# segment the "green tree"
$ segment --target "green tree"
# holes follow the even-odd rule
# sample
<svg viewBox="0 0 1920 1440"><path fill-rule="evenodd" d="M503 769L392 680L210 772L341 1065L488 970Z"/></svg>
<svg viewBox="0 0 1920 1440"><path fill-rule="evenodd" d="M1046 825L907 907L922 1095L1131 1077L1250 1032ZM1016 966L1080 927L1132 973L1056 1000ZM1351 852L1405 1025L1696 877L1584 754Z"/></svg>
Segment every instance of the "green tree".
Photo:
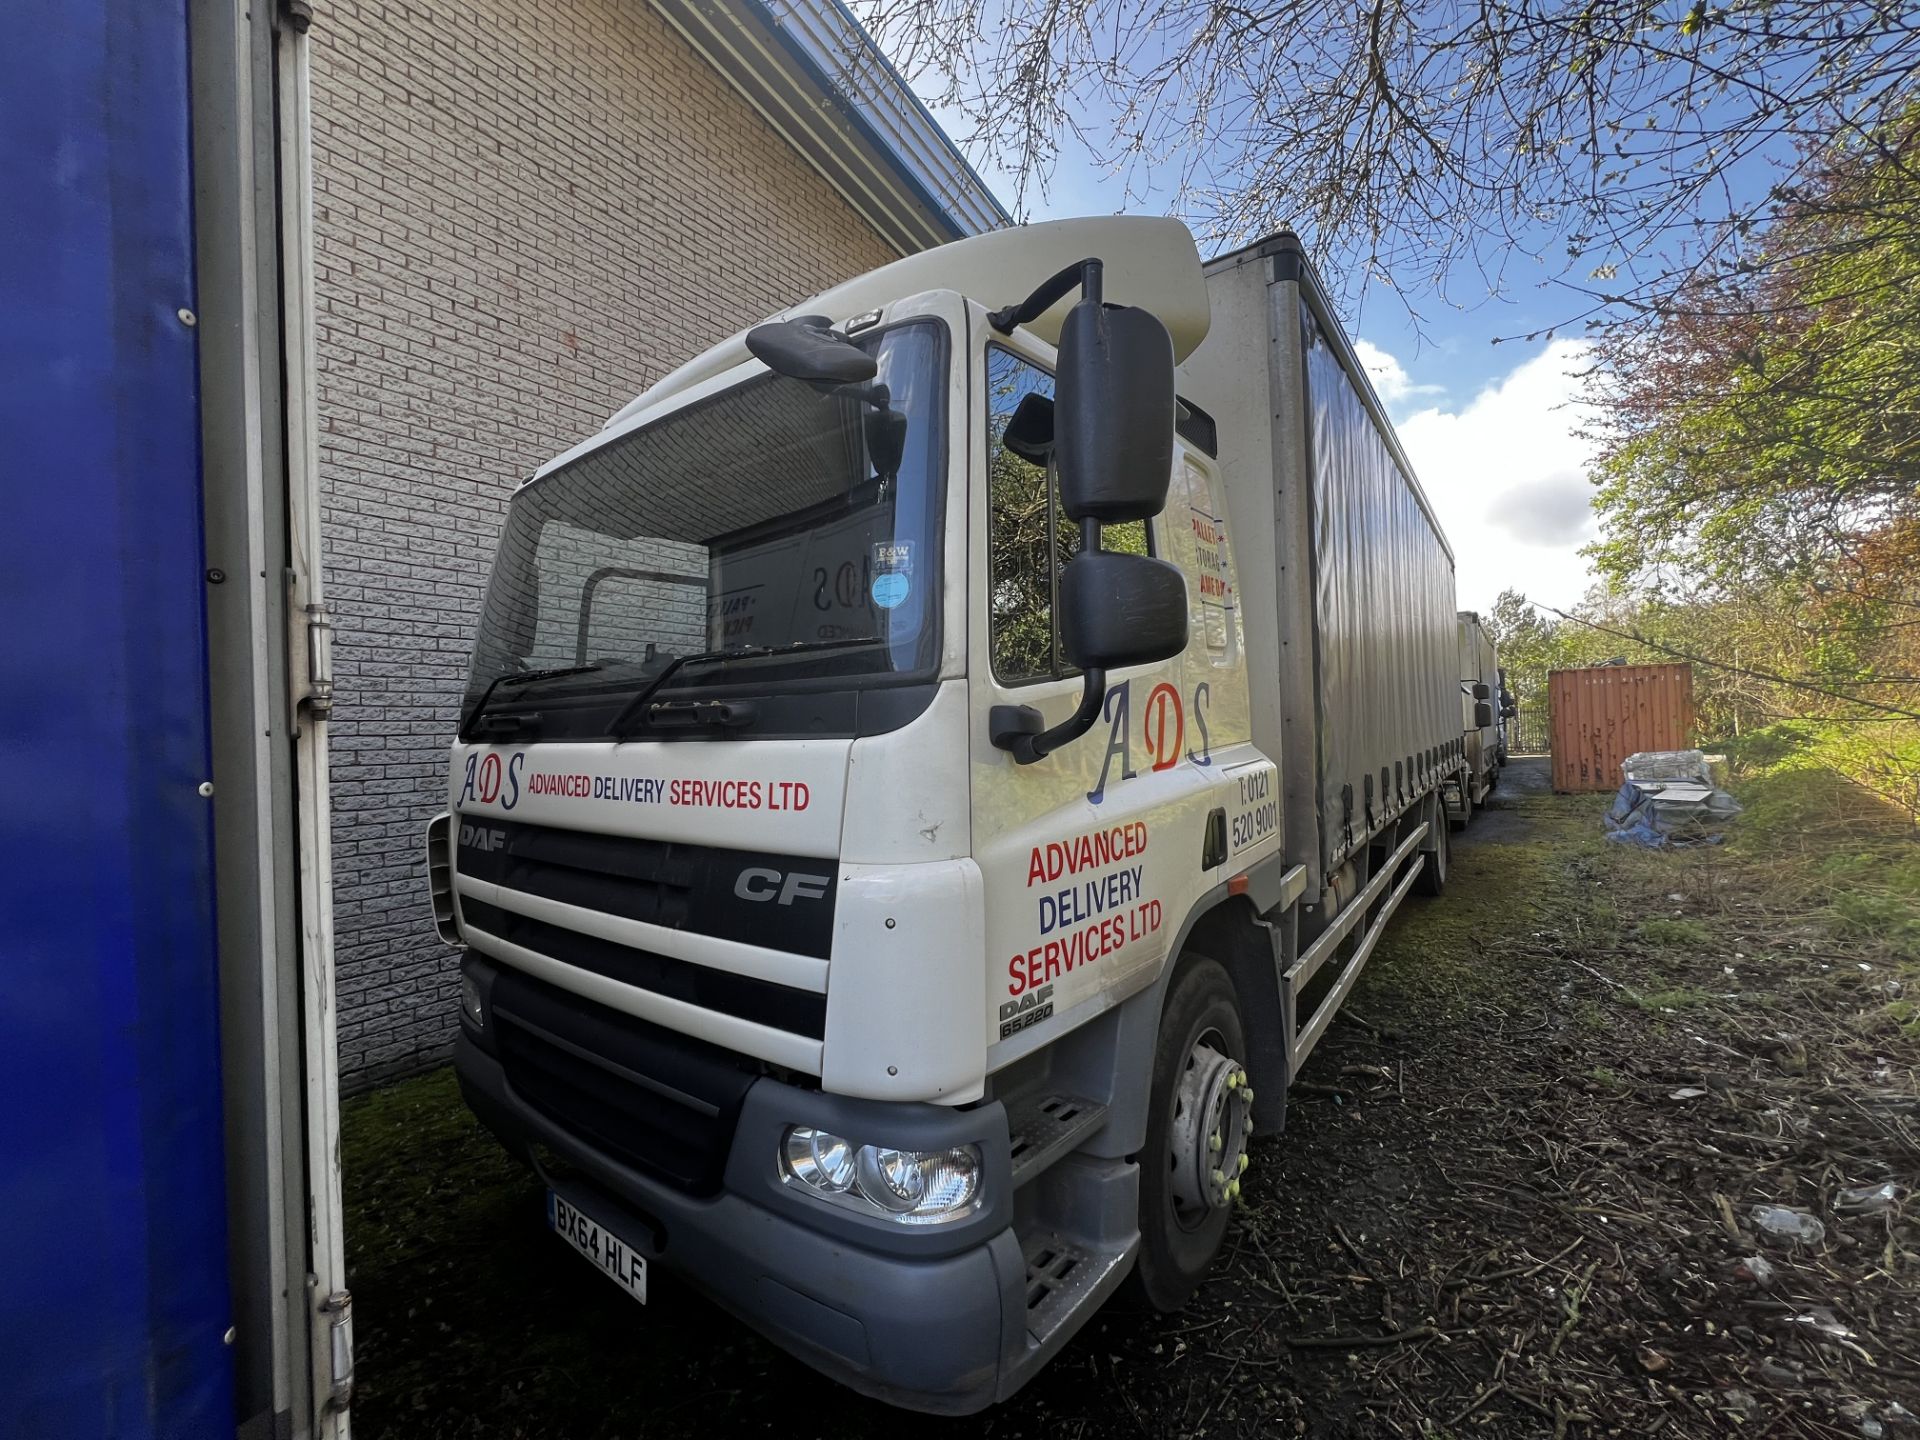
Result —
<svg viewBox="0 0 1920 1440"><path fill-rule="evenodd" d="M1617 329L1602 343L1594 390L1604 415L1596 500L1604 537L1590 553L1613 583L1652 591L1724 598L1770 597L1776 609L1803 610L1811 600L1862 623L1881 596L1902 591L1920 531L1920 169L1920 110L1912 109L1867 139L1836 139L1811 159L1809 185L1763 236L1752 265L1736 275L1700 278L1678 309ZM1837 646L1829 659L1834 668L1857 664L1860 657ZM1825 605L1826 596L1858 598L1866 608Z"/></svg>

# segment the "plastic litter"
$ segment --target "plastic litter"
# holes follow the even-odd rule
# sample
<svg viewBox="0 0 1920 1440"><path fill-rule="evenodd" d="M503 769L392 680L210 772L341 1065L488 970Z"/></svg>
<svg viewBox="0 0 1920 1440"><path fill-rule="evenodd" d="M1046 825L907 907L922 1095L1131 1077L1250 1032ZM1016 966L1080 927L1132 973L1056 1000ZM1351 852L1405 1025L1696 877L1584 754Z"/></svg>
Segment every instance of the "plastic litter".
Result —
<svg viewBox="0 0 1920 1440"><path fill-rule="evenodd" d="M1638 752L1623 762L1624 782L1605 818L1609 839L1650 848L1674 848L1721 843L1723 822L1740 813L1740 805L1715 783L1705 756L1699 751Z"/></svg>
<svg viewBox="0 0 1920 1440"><path fill-rule="evenodd" d="M1900 1187L1892 1180L1875 1185L1855 1187L1841 1190L1835 1197L1834 1206L1836 1210L1852 1213L1868 1214L1879 1213L1898 1203L1901 1197Z"/></svg>
<svg viewBox="0 0 1920 1440"><path fill-rule="evenodd" d="M1734 1267L1736 1276L1764 1286L1772 1282L1775 1272L1771 1262L1762 1256L1756 1255L1742 1258Z"/></svg>
<svg viewBox="0 0 1920 1440"><path fill-rule="evenodd" d="M1698 750L1675 750L1671 751L1636 752L1622 762L1623 779L1630 782L1653 781L1691 781L1711 787L1713 783L1712 773L1704 753Z"/></svg>
<svg viewBox="0 0 1920 1440"><path fill-rule="evenodd" d="M1818 1218L1804 1212L1781 1206L1757 1205L1750 1210L1749 1219L1764 1235L1792 1243L1817 1244L1825 1238L1825 1226Z"/></svg>
<svg viewBox="0 0 1920 1440"><path fill-rule="evenodd" d="M1673 1092L1669 1098L1678 1101L1685 1101L1704 1097L1708 1092L1704 1088L1696 1087L1684 1087Z"/></svg>
<svg viewBox="0 0 1920 1440"><path fill-rule="evenodd" d="M1810 1328L1822 1334L1837 1338L1851 1338L1855 1332L1838 1319L1834 1312L1825 1307L1811 1307L1789 1317L1789 1323Z"/></svg>

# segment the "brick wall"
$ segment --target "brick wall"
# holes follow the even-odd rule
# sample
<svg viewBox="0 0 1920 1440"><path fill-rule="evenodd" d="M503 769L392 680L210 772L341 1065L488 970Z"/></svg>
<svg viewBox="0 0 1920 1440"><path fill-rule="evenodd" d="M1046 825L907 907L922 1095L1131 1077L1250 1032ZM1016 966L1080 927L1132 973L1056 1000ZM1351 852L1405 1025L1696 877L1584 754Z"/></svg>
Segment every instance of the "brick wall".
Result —
<svg viewBox="0 0 1920 1440"><path fill-rule="evenodd" d="M679 362L765 313L894 257L892 251L643 0L467 0L330 0L312 30L321 432L327 582L337 624L333 783L339 1036L343 1082L352 1089L444 1058L454 1030L458 970L429 922L421 847L423 825L445 803L445 758L487 567L510 489L540 462L594 431L610 413Z"/></svg>

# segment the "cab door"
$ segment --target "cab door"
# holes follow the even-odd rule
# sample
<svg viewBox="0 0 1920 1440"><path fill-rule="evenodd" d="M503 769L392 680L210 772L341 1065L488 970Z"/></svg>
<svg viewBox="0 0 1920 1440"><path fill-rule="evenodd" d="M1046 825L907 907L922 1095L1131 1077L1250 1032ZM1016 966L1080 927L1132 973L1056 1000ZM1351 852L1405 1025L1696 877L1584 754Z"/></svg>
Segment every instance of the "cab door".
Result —
<svg viewBox="0 0 1920 1440"><path fill-rule="evenodd" d="M994 706L1032 706L1051 727L1077 708L1084 683L1062 654L1057 618L1059 570L1078 545L1077 528L1062 514L1042 416L1054 392L1054 352L1024 332L998 336L975 308L972 319L969 631L970 776L974 846L986 897L989 1070L1007 1064L1153 981L1196 897L1222 881L1227 852L1221 766L1214 710L1222 693L1202 619L1180 657L1109 673L1098 717L1086 736L1024 766L988 739ZM1106 527L1102 548L1151 554L1179 565L1187 579L1191 611L1199 591L1189 546L1175 532L1188 524L1184 503L1151 521ZM1245 741L1244 667L1235 648L1227 668L1239 681L1237 740ZM1175 466L1190 453L1182 441Z"/></svg>

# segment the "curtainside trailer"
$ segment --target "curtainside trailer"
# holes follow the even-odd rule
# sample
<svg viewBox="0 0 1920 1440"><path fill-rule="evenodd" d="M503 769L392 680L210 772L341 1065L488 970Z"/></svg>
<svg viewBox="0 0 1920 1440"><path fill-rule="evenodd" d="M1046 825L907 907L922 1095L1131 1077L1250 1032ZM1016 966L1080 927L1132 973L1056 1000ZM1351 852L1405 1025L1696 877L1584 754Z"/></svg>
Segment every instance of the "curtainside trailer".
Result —
<svg viewBox="0 0 1920 1440"><path fill-rule="evenodd" d="M468 1104L545 1179L549 1228L641 1303L655 1268L675 1271L778 1343L852 1387L925 1411L968 1412L1013 1394L1123 1282L1161 1310L1183 1304L1220 1250L1256 1135L1283 1129L1287 1091L1409 890L1439 891L1448 865L1443 786L1463 766L1452 553L1299 244L1285 235L1204 266L1177 221L1113 217L1002 230L907 258L810 299L688 362L526 482L512 499L481 616L444 813L426 835L434 907L445 938L465 950L457 1070Z"/></svg>
<svg viewBox="0 0 1920 1440"><path fill-rule="evenodd" d="M327 629L317 540L305 4L72 2L11 6L0 72L0 191L7 199L0 259L0 415L8 516L0 528L0 768L8 788L0 817L0 1220L0 1433L37 1440L346 1440L352 1384L351 1322L341 1238L327 840Z"/></svg>

